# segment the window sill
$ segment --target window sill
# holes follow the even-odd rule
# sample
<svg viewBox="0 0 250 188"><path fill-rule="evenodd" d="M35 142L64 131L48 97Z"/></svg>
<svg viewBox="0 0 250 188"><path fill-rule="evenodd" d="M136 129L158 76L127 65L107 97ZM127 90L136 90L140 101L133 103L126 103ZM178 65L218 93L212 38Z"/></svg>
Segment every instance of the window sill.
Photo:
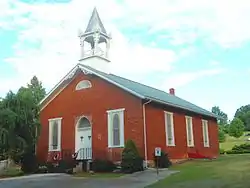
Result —
<svg viewBox="0 0 250 188"><path fill-rule="evenodd" d="M60 152L62 150L60 149L50 149L47 151L52 152Z"/></svg>
<svg viewBox="0 0 250 188"><path fill-rule="evenodd" d="M193 145L188 145L187 147L192 148L196 147Z"/></svg>
<svg viewBox="0 0 250 188"><path fill-rule="evenodd" d="M170 147L175 147L177 145L173 144L169 144L168 146L168 144L165 146Z"/></svg>
<svg viewBox="0 0 250 188"><path fill-rule="evenodd" d="M108 148L124 148L124 146L122 145L118 146L108 146Z"/></svg>

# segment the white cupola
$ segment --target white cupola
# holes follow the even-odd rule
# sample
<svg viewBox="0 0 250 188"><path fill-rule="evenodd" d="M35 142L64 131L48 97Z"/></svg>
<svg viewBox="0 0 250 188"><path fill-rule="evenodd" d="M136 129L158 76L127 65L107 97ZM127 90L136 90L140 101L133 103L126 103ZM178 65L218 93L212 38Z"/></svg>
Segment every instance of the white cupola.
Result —
<svg viewBox="0 0 250 188"><path fill-rule="evenodd" d="M81 55L80 60L79 60L81 64L86 65L103 72L109 73L109 62L110 64L109 56L110 44L111 36L107 34L106 29L105 29L97 11L96 6L93 11L89 21L86 29L85 32L79 31L80 44L81 48Z"/></svg>

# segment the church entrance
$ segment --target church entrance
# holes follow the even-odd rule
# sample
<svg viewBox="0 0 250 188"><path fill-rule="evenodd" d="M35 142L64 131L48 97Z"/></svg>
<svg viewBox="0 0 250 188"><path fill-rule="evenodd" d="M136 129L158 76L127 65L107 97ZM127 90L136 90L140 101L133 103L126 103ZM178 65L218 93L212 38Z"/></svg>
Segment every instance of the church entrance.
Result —
<svg viewBox="0 0 250 188"><path fill-rule="evenodd" d="M83 118L80 118L76 125L75 144L75 152L79 153L78 154L76 159L79 160L92 159L92 135L91 124L89 120L85 117L81 117Z"/></svg>

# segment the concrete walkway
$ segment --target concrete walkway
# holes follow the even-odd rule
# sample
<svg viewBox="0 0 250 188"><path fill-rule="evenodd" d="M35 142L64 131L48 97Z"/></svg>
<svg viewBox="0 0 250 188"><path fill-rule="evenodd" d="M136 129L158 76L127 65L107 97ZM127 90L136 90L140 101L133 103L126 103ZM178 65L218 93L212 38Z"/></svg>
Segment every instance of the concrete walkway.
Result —
<svg viewBox="0 0 250 188"><path fill-rule="evenodd" d="M29 188L39 188L43 187L50 188L58 187L63 188L69 188L67 187L78 188L88 187L95 188L118 188L116 187L123 188L143 188L158 181L159 180L164 178L178 171L172 171L165 169L160 171L158 177L155 169L149 169L144 171L126 175L119 178L102 178L104 179L98 178L78 178L63 174L48 174L34 175L26 176L15 178L0 180L0 188L18 188L22 187Z"/></svg>

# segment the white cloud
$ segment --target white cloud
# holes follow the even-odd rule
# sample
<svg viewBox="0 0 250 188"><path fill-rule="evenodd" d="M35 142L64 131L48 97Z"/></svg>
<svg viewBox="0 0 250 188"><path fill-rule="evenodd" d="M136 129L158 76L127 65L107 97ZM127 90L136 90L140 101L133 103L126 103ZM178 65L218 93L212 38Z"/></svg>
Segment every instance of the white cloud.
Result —
<svg viewBox="0 0 250 188"><path fill-rule="evenodd" d="M203 77L215 75L222 73L225 70L221 69L208 69L210 70L205 70L194 72L190 72L178 73L166 79L160 88L166 90L171 87L177 88L188 84L195 80L199 79Z"/></svg>
<svg viewBox="0 0 250 188"><path fill-rule="evenodd" d="M247 0L241 0L237 1L233 0L189 0L188 3L183 0L177 0L173 1L169 0L147 1L137 0L137 2L131 0L124 2L128 11L129 9L130 24L147 24L152 26L151 32L153 32L165 30L169 32L168 36L172 38L172 43L176 44L189 43L194 41L198 37L207 38L208 41L212 41L217 43L224 47L234 47L250 39L250 26L249 22L250 14L250 2ZM144 18L142 19L138 23L137 18Z"/></svg>
<svg viewBox="0 0 250 188"><path fill-rule="evenodd" d="M13 47L16 51L16 56L5 60L13 65L17 72L16 77L6 83L11 82L10 87L18 87L24 84L35 74L43 81L46 87L52 87L73 66L77 63L80 52L79 41L77 37L77 32L79 27L85 27L89 18L94 5L97 5L98 10L107 30L112 32L113 38L111 56L113 64L113 70L123 76L135 76L130 78L139 79L137 74L145 74L156 71L170 71L174 62L190 53L191 48L184 50L178 54L171 50L160 49L153 45L149 48L137 43L129 41L117 28L144 26L150 26L152 33L159 31L165 31L169 33L164 36L171 39L170 43L177 45L184 43L192 44L198 37L204 37L206 40L216 42L223 46L228 47L238 45L246 40L250 39L250 24L248 24L250 2L245 0L234 1L232 0L225 1L205 0L190 0L187 4L182 0L166 0L146 1L138 0L136 1L128 0L120 4L114 0L109 0L109 2L99 0L93 1L72 0L70 3L55 4L30 4L22 3L17 0L6 0L0 2L0 26L9 29L16 28L21 25L23 29L20 33L17 44ZM167 80L174 81L177 87L199 78L203 75L207 75L216 74L207 70L196 73L190 73L180 74ZM41 46L37 49L27 47L27 43ZM116 27L113 22L117 23Z"/></svg>
<svg viewBox="0 0 250 188"><path fill-rule="evenodd" d="M16 83L16 85L9 85L10 89L15 89L21 85L25 85L30 80L33 75L37 75L42 81L47 88L53 87L73 66L77 64L80 56L80 44L77 33L80 26L84 30L90 17L93 8L93 4L86 4L86 2L75 0L70 3L57 5L56 4L32 5L17 2L16 6L20 8L20 12L30 14L29 18L29 22L26 28L21 31L17 42L14 47L16 53L15 57L7 58L6 62L10 63L16 70L17 76L7 82ZM178 58L173 50L166 50L153 47L145 47L140 44L134 43L130 43L126 38L112 23L112 19L120 16L122 14L118 11L107 11L108 7L104 4L98 4L98 10L107 30L112 31L111 58L113 67L111 67L114 72L123 76L132 76L135 80L140 78L138 75L160 70L167 72L171 70L172 64ZM16 19L16 24L23 23L19 20L27 19L23 17L22 19ZM119 9L119 4L112 3ZM39 44L39 48L31 47ZM81 10L84 6L84 11ZM5 90L6 88L1 89Z"/></svg>

